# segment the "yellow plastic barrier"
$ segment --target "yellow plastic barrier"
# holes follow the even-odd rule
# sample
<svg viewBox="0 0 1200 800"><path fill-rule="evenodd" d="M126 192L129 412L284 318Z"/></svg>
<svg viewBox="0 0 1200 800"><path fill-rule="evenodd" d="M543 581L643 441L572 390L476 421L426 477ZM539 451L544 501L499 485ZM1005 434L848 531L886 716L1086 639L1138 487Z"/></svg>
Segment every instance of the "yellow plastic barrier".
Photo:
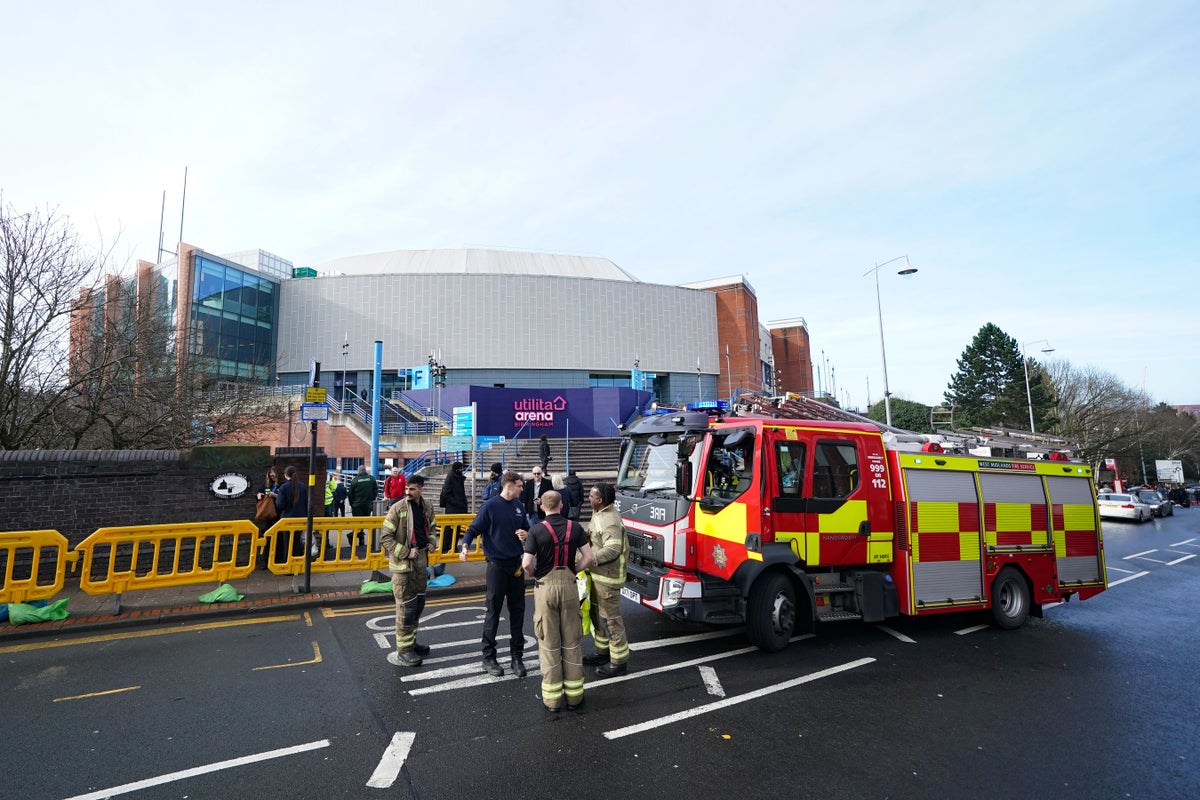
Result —
<svg viewBox="0 0 1200 800"><path fill-rule="evenodd" d="M316 553L312 560L311 572L333 572L382 569L387 567L387 557L382 551L379 541L379 529L384 516L364 517L314 517L312 542L316 547ZM307 519L303 517L279 519L264 535L268 570L277 575L298 575L304 573L306 556L304 546ZM357 543L361 533L366 541L365 546Z"/></svg>
<svg viewBox="0 0 1200 800"><path fill-rule="evenodd" d="M380 541L383 516L366 517L313 517L313 541L312 572L332 572L386 569L388 564L387 554L383 552ZM300 575L305 571L305 553L303 545L307 522L305 518L286 518L278 521L265 532L268 569L276 575ZM457 563L459 549L467 528L474 518L473 514L441 514L436 517L440 547L429 555L429 565ZM477 541L472 552L468 556L468 561L484 561L481 542ZM366 531L367 546L358 543L358 537ZM285 538L291 545L283 544Z"/></svg>
<svg viewBox="0 0 1200 800"><path fill-rule="evenodd" d="M66 539L57 530L38 530L34 531L0 532L0 578L0 603L17 603L51 598L63 589L66 563L74 561ZM52 557L55 565L53 582L42 582L41 575L43 565ZM27 572L24 566L27 562L30 566Z"/></svg>
<svg viewBox="0 0 1200 800"><path fill-rule="evenodd" d="M257 527L249 520L111 527L98 529L74 549L83 557L79 588L89 594L120 594L124 592L200 583L222 582L247 577L255 569L255 549L259 539Z"/></svg>

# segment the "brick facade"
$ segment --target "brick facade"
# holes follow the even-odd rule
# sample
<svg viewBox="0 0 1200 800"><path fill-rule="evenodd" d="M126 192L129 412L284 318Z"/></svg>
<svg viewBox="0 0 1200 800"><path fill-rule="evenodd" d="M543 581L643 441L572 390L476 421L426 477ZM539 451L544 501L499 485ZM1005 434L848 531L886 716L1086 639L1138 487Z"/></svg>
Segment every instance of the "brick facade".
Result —
<svg viewBox="0 0 1200 800"><path fill-rule="evenodd" d="M254 519L255 494L262 485L267 471L273 464L281 475L288 465L296 465L302 485L307 482L308 448L280 449L274 457L266 446L202 446L189 451L0 451L0 501L7 510L0 531L53 529L62 533L72 548L100 527L239 519ZM250 490L237 499L218 497L209 490L213 479L225 472L241 473L250 479ZM318 472L312 508L317 516L323 515L324 452L318 448Z"/></svg>

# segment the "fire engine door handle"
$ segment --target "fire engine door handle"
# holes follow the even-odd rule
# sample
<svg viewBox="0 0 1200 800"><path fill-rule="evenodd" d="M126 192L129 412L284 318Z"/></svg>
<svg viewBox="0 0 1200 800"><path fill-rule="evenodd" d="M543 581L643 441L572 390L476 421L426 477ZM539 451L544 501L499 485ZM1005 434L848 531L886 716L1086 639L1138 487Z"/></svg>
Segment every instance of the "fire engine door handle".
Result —
<svg viewBox="0 0 1200 800"><path fill-rule="evenodd" d="M860 536L869 537L870 535L870 522L867 520L865 520L860 523L859 527L858 532Z"/></svg>

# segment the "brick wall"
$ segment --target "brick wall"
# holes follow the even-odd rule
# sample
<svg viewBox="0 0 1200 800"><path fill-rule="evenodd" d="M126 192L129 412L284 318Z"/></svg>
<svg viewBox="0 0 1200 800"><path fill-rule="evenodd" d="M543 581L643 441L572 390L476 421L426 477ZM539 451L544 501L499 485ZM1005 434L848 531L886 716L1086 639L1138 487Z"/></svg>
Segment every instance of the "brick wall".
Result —
<svg viewBox="0 0 1200 800"><path fill-rule="evenodd" d="M261 487L267 470L274 464L281 476L286 465L296 465L302 486L307 482L308 450L281 450L274 457L268 447L217 445L179 451L0 451L0 507L6 508L0 531L55 529L66 537L72 548L99 527L254 518L255 492ZM209 488L214 479L225 472L241 473L250 479L250 490L236 500L217 496ZM323 515L324 451L318 451L317 501L312 507L317 515Z"/></svg>

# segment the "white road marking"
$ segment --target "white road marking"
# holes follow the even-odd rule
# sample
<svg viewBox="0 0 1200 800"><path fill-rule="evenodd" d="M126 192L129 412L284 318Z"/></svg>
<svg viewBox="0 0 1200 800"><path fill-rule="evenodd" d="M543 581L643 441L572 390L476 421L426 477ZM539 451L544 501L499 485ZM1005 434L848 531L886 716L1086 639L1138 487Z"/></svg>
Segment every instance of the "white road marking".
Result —
<svg viewBox="0 0 1200 800"><path fill-rule="evenodd" d="M678 713L610 731L604 732L604 737L611 740L635 734L756 699L875 662L875 658L863 658L772 686L691 708Z"/></svg>
<svg viewBox="0 0 1200 800"><path fill-rule="evenodd" d="M434 680L451 677L478 674L482 667L477 663L473 663L431 670L423 670L405 675L399 679L403 682ZM389 663L393 660L389 655Z"/></svg>
<svg viewBox="0 0 1200 800"><path fill-rule="evenodd" d="M458 661L482 659L482 654L480 648L481 640L477 638L448 643L440 643L435 646L440 650L471 645L476 646L472 651L423 658L423 665L443 664ZM536 651L537 643L533 636L525 635L525 648L527 652ZM434 671L413 673L409 680L426 680L428 675L438 671ZM398 655L394 647L387 657L388 662L399 667ZM508 634L496 636L497 645L500 646L511 638ZM465 668L461 674L468 674L472 668Z"/></svg>
<svg viewBox="0 0 1200 800"><path fill-rule="evenodd" d="M682 669L733 656L756 652L758 648L754 646L750 646L708 656L699 657L688 661L649 669L641 669L625 675L588 682L586 687L595 687L639 679L653 675ZM788 641L795 642L814 637L813 633L793 637Z"/></svg>
<svg viewBox="0 0 1200 800"><path fill-rule="evenodd" d="M704 685L709 694L719 697L725 697L726 693L722 686L714 668L709 666L698 666Z"/></svg>
<svg viewBox="0 0 1200 800"><path fill-rule="evenodd" d="M647 641L630 643L629 648L634 651L639 651L687 643L734 636L744 633L744 628L739 627L731 629Z"/></svg>
<svg viewBox="0 0 1200 800"><path fill-rule="evenodd" d="M1163 560L1146 557L1142 556L1140 560L1147 560L1159 564L1166 564L1167 562Z"/></svg>
<svg viewBox="0 0 1200 800"><path fill-rule="evenodd" d="M1123 561L1124 560L1129 560L1143 556L1158 551L1155 549L1150 549L1152 550L1143 551L1124 557Z"/></svg>
<svg viewBox="0 0 1200 800"><path fill-rule="evenodd" d="M1108 589L1118 585L1150 574L1148 571L1142 571L1130 576L1108 583Z"/></svg>
<svg viewBox="0 0 1200 800"><path fill-rule="evenodd" d="M882 625L875 626L880 630L892 636L902 642L909 643L916 643L915 640L889 627Z"/></svg>
<svg viewBox="0 0 1200 800"><path fill-rule="evenodd" d="M179 771L123 785L71 797L65 800L102 800L118 795L132 792L222 770L328 747L331 742L327 739L314 742L273 750Z"/></svg>
<svg viewBox="0 0 1200 800"><path fill-rule="evenodd" d="M394 784L415 740L415 732L396 732L382 755L379 763L367 783L367 787L384 789L389 788Z"/></svg>
<svg viewBox="0 0 1200 800"><path fill-rule="evenodd" d="M1182 562L1196 557L1196 554L1188 554L1172 561L1166 563L1168 566L1177 564Z"/></svg>
<svg viewBox="0 0 1200 800"><path fill-rule="evenodd" d="M1041 604L1043 611L1055 608L1066 604L1065 601L1059 601L1054 602Z"/></svg>
<svg viewBox="0 0 1200 800"><path fill-rule="evenodd" d="M989 628L991 625L983 624L979 624L955 631L955 635L965 635Z"/></svg>
<svg viewBox="0 0 1200 800"><path fill-rule="evenodd" d="M1186 540L1174 543L1168 546L1175 547L1186 545L1193 545L1196 541L1195 537L1190 539Z"/></svg>
<svg viewBox="0 0 1200 800"><path fill-rule="evenodd" d="M1127 574L1132 574L1136 571L1114 567L1116 566L1108 565L1107 566L1108 571L1114 571L1121 572Z"/></svg>

